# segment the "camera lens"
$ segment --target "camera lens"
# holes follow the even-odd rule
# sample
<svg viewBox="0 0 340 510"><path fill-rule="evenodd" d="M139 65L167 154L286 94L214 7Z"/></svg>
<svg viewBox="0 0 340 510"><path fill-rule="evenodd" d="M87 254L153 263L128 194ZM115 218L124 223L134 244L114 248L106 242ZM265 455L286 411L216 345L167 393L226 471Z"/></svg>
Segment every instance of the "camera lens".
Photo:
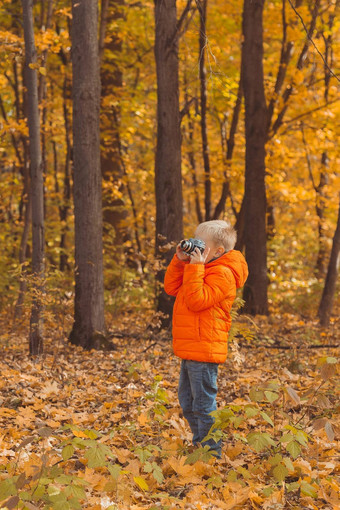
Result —
<svg viewBox="0 0 340 510"><path fill-rule="evenodd" d="M186 252L188 252L189 251L191 247L191 243L187 240L183 240L180 245L181 249Z"/></svg>

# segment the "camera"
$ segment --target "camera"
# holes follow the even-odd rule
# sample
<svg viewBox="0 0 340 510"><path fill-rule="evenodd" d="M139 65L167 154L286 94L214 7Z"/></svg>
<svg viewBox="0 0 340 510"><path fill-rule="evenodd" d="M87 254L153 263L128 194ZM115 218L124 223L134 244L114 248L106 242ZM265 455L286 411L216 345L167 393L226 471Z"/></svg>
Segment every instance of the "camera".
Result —
<svg viewBox="0 0 340 510"><path fill-rule="evenodd" d="M202 254L205 249L205 242L199 239L190 238L181 241L180 246L181 250L188 254L190 254L194 252L195 248L199 249Z"/></svg>

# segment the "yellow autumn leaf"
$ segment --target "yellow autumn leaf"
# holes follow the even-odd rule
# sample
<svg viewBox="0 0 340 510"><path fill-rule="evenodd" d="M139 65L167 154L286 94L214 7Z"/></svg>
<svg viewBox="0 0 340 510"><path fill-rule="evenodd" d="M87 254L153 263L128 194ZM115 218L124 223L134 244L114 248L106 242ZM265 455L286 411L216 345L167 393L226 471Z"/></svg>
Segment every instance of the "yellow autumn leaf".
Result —
<svg viewBox="0 0 340 510"><path fill-rule="evenodd" d="M84 433L83 431L79 430L72 429L72 433L75 434L73 435L79 438L88 438L88 434Z"/></svg>
<svg viewBox="0 0 340 510"><path fill-rule="evenodd" d="M149 487L145 479L139 476L136 476L133 478L135 482L142 490L147 491L149 490Z"/></svg>
<svg viewBox="0 0 340 510"><path fill-rule="evenodd" d="M250 487L246 487L241 489L236 492L229 492L227 497L225 500L225 505L223 508L226 510L231 510L239 506L239 505L243 505L248 500L250 491L251 491Z"/></svg>
<svg viewBox="0 0 340 510"><path fill-rule="evenodd" d="M140 413L142 414L138 415L137 419L138 423L142 426L146 425L146 424L148 421L149 420L147 414L145 413Z"/></svg>

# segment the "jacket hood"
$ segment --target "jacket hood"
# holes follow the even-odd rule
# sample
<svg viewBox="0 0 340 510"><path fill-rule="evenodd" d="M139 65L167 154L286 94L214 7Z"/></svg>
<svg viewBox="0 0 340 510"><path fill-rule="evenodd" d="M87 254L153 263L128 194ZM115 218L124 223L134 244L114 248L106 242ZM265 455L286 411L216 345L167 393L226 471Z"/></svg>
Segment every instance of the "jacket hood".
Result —
<svg viewBox="0 0 340 510"><path fill-rule="evenodd" d="M235 279L236 285L238 289L243 286L248 276L248 266L246 261L243 255L240 251L236 250L230 250L230 251L205 265L211 267L218 265L223 265L231 270Z"/></svg>

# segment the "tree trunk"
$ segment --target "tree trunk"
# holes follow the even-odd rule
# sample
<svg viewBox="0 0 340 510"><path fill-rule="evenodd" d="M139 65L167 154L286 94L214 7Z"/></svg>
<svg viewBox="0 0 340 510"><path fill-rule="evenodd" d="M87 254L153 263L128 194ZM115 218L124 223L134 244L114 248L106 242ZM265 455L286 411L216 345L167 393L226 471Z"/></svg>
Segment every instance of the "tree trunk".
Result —
<svg viewBox="0 0 340 510"><path fill-rule="evenodd" d="M315 190L316 192L316 211L318 218L318 236L319 246L315 270L316 276L317 278L321 278L325 276L326 272L327 239L325 220L325 214L327 199L327 193L326 191L329 178L328 177L328 159L327 152L323 151L321 158L320 180L318 185Z"/></svg>
<svg viewBox="0 0 340 510"><path fill-rule="evenodd" d="M200 202L200 198L198 186L197 172L195 156L194 147L194 124L190 114L188 111L189 122L188 120L189 142L188 158L191 170L193 189L195 200L195 207L198 224L199 223L203 222L203 219Z"/></svg>
<svg viewBox="0 0 340 510"><path fill-rule="evenodd" d="M236 221L234 227L237 233L237 241L235 247L236 250L243 251L243 250L245 243L245 196L243 196L242 201L239 212L238 212Z"/></svg>
<svg viewBox="0 0 340 510"><path fill-rule="evenodd" d="M62 227L60 243L60 249L61 247L59 266L61 271L63 271L67 268L69 268L68 256L66 250L66 239L69 228L67 222L72 192L71 191L71 178L70 171L72 147L71 142L69 113L67 105L68 90L69 88L67 75L65 73L63 89L63 111L64 115L65 137L66 150L64 168L63 191L63 202L61 206L59 206L59 214Z"/></svg>
<svg viewBox="0 0 340 510"><path fill-rule="evenodd" d="M22 309L27 288L27 271L23 265L26 260L27 256L27 242L28 244L29 231L31 224L32 207L31 200L31 189L29 172L25 164L24 169L24 187L23 194L25 206L24 221L24 226L21 239L19 253L19 263L22 268L22 275L20 279L19 293L15 307L14 314L14 320L15 320L22 316Z"/></svg>
<svg viewBox="0 0 340 510"><path fill-rule="evenodd" d="M32 10L33 6L33 0L22 0L25 47L25 69L27 89L28 115L29 139L30 143L32 220L32 263L34 295L32 305L30 323L29 350L31 355L40 355L43 351L42 315L43 307L42 303L44 290L43 282L44 276L44 221L43 198L43 173L40 140L40 119L38 103L38 92L37 71L28 66L37 62L37 57L34 36L33 14Z"/></svg>
<svg viewBox="0 0 340 510"><path fill-rule="evenodd" d="M39 74L38 93L38 100L42 110L41 121L41 137L42 159L43 175L45 181L47 168L46 151L46 125L47 109L46 105L47 95L47 82L45 74ZM44 16L45 6L45 0L41 0L41 30L45 31L50 28L53 14L53 0L48 0L47 6L46 21ZM46 69L46 65L48 50L46 49L42 51L40 66ZM44 192L44 217L46 217L46 204L45 189Z"/></svg>
<svg viewBox="0 0 340 510"><path fill-rule="evenodd" d="M67 232L70 230L67 222L70 207L71 195L71 181L70 177L71 155L72 148L71 143L71 139L69 113L67 104L67 100L69 93L68 79L65 73L63 88L63 112L64 116L65 138L66 151L65 156L62 198L58 207L61 227L60 244L59 267L60 271L70 270L70 266L66 249ZM57 196L59 196L60 190L58 178L58 158L57 145L55 141L52 141L54 162L55 190Z"/></svg>
<svg viewBox="0 0 340 510"><path fill-rule="evenodd" d="M312 164L308 146L305 136L304 129L304 123L300 122L300 127L302 135L302 139L305 149L308 170L312 185L315 192L315 206L318 219L318 234L319 248L314 272L317 278L324 277L326 272L327 236L326 238L325 219L325 212L327 197L326 191L328 182L328 159L326 151L322 152L321 161L320 178L318 186L316 185L313 173Z"/></svg>
<svg viewBox="0 0 340 510"><path fill-rule="evenodd" d="M165 254L160 251L161 242L180 241L183 233L183 216L181 165L181 144L178 79L178 49L176 0L155 0L155 51L157 82L157 141L155 163L156 224L156 255L161 259L163 266L157 273L157 282L162 282L164 278L164 265L169 263L172 255L171 250ZM167 326L171 314L173 300L163 290L157 289L157 308L169 317L162 324Z"/></svg>
<svg viewBox="0 0 340 510"><path fill-rule="evenodd" d="M59 266L60 271L65 271L65 269L70 269L70 264L66 248L67 233L69 232L69 226L67 222L69 213L71 207L72 189L72 185L73 175L71 175L72 165L72 152L73 154L72 141L71 124L69 116L69 112L68 101L71 97L72 93L71 86L67 71L69 64L68 53L67 55L62 49L59 54L62 62L65 67L65 71L63 87L63 110L65 134L65 141L66 149L64 167L63 190L63 198L59 206L59 216L61 224L61 235L59 247L60 247ZM59 186L57 174L57 168L55 168L55 181L56 191L59 195ZM55 167L58 166L56 150L56 145L53 141Z"/></svg>
<svg viewBox="0 0 340 510"><path fill-rule="evenodd" d="M331 254L321 301L319 306L318 315L320 319L320 326L328 326L333 304L339 265L340 243L340 200L339 202L339 208L337 224L333 239Z"/></svg>
<svg viewBox="0 0 340 510"><path fill-rule="evenodd" d="M328 172L329 160L327 152L324 150L321 156L321 165L319 185L315 188L316 194L316 210L318 217L319 247L316 265L316 276L319 278L325 276L326 270L327 236L325 226L325 213L327 198L327 187L329 179ZM321 32L325 47L324 57L325 61L324 70L324 96L325 102L327 105L329 98L329 92L331 75L330 70L334 67L333 48L333 42L332 31L336 13L336 11L340 4L339 0L337 0L334 11L333 13L329 15L328 24L328 33Z"/></svg>
<svg viewBox="0 0 340 510"><path fill-rule="evenodd" d="M104 314L103 256L102 239L102 191L100 161L99 119L100 97L100 81L97 31L98 27L98 3L91 0L72 0L72 23L71 38L72 42L73 98L73 144L74 166L74 203L75 225L75 287L74 322L70 337L71 342L86 349L99 348L100 342L106 333Z"/></svg>
<svg viewBox="0 0 340 510"><path fill-rule="evenodd" d="M246 158L245 181L245 241L246 257L249 267L249 276L245 286L243 295L245 302L244 311L251 314L268 314L268 308L267 287L268 283L267 270L266 224L265 162L265 153L267 110L264 91L263 66L263 14L264 0L244 0L243 22L242 24L244 41L242 47L242 73L245 108Z"/></svg>
<svg viewBox="0 0 340 510"><path fill-rule="evenodd" d="M211 218L211 184L210 167L209 150L207 130L207 121L206 117L207 111L207 101L206 78L205 56L207 41L206 29L207 9L207 0L198 0L197 4L200 16L199 47L199 67L200 89L200 102L201 124L202 149L203 153L204 171L205 203L205 221L209 221Z"/></svg>
<svg viewBox="0 0 340 510"><path fill-rule="evenodd" d="M123 181L124 169L121 163L121 157L119 149L120 107L117 97L123 84L123 74L117 64L115 55L122 50L122 41L118 34L110 31L110 40L105 44L106 27L115 23L123 16L122 12L123 0L101 0L101 14L99 36L99 50L101 62L101 114L100 118L101 146L101 165L102 177L105 184L103 194L103 209L104 229L106 230L112 226L115 232L115 248L122 253L124 243L132 240L131 230L128 226L128 207L126 203L126 186ZM125 258L131 267L136 267L134 258L128 250ZM123 196L117 197L113 196L112 190L115 183L119 183L119 192ZM107 100L108 96L114 98L114 103Z"/></svg>

